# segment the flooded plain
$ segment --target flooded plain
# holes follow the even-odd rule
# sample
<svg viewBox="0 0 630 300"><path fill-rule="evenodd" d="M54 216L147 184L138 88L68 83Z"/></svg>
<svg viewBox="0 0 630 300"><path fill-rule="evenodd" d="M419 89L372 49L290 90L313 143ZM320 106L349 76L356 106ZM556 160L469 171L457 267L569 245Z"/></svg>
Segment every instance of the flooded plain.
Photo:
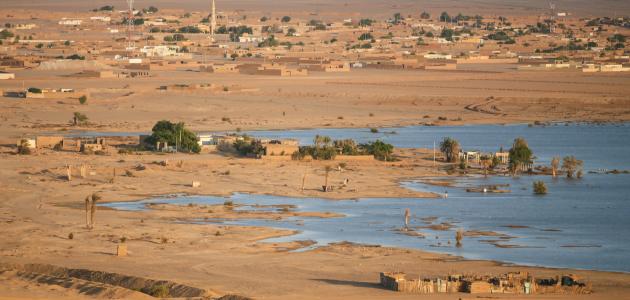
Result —
<svg viewBox="0 0 630 300"><path fill-rule="evenodd" d="M526 137L537 158L536 164L548 164L553 156L573 155L584 160L585 177L581 179L553 178L549 176L484 176L451 177L451 187L432 186L424 182L429 178L420 178L402 183L406 188L443 194L448 193L448 198L376 198L352 200L328 200L316 198L296 198L235 193L229 198L242 209L255 210L257 205L295 205L294 211L316 211L343 214L341 218L312 218L296 217L280 220L188 220L192 223L219 222L232 225L267 226L299 231L294 235L265 241L311 240L316 242L313 247L341 241L412 248L459 255L469 259L487 259L529 265L630 272L630 262L626 258L630 245L630 175L589 173L615 169L630 170L630 125L561 125L542 127L488 125L455 127L412 127L383 129L375 135L368 129L331 129L252 132L255 136L271 138L297 138L304 144L309 143L315 134L328 135L334 139L353 138L360 142L381 139L398 147L417 147L430 148L444 136L457 138L466 150L497 151L499 147L508 148L515 137ZM144 210L147 203L198 204L222 204L227 198L208 196L178 196L150 199L134 202L107 203L103 205L124 210ZM466 188L481 185L503 185L510 193L499 194L466 192ZM544 180L550 193L543 196L534 195L531 188L533 180ZM408 208L411 212L410 231L402 231L404 210ZM462 247L455 247L455 230L465 231Z"/></svg>

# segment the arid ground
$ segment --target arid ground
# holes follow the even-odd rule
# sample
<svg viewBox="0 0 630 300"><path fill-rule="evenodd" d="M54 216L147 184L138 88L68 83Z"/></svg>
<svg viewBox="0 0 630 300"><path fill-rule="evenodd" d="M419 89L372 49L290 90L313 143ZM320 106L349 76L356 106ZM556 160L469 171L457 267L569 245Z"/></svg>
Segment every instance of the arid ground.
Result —
<svg viewBox="0 0 630 300"><path fill-rule="evenodd" d="M91 95L87 105L80 105L76 99L49 100L1 98L0 103L0 136L16 138L25 133L46 132L73 129L109 131L148 132L157 120L185 121L192 129L206 131L299 128L340 127L370 127L416 125L455 125L485 123L499 124L556 121L594 121L611 122L628 121L630 117L630 74L586 74L575 72L517 72L501 66L488 66L485 70L455 71L400 71L362 70L341 74L322 73L303 78L277 78L178 71L158 73L157 77L129 80L73 78L61 76L75 73L79 70L53 71L27 70L19 72L23 79L9 82L0 82L0 87L7 90L18 89L21 85L47 87L67 86L77 89L87 89ZM161 85L207 83L228 87L228 91L199 91L187 92L159 91ZM86 128L68 128L73 111L85 113L92 125Z"/></svg>
<svg viewBox="0 0 630 300"><path fill-rule="evenodd" d="M302 252L290 251L309 245L309 241L270 244L262 240L293 233L273 228L185 224L195 218L250 218L255 212L239 213L223 206L162 206L146 211L130 212L99 208L94 229L86 229L84 198L98 192L103 202L132 201L173 194L229 196L232 192L326 198L336 202L371 197L433 197L437 195L404 189L401 180L446 174L434 168L430 149L396 149L397 162L348 162L344 171L332 171L330 181L338 187L345 178L350 179L348 187L328 193L321 192L326 166L336 166L336 162L247 159L225 154L166 154L156 153L91 155L43 149L32 155L16 155L16 141L25 136L62 135L75 131L148 133L158 120L183 122L194 131L228 131L273 129L356 127L366 128L420 125L428 126L554 122L630 122L630 73L586 73L575 71L516 71L516 64L459 65L454 71L353 69L350 73L313 72L307 77L282 77L200 73L199 69L151 72L152 77L128 79L92 79L75 76L81 69L63 68L54 70L37 67L14 71L17 79L0 81L0 91L16 91L31 87L84 89L89 95L86 105L75 99L40 99L0 97L0 299L146 299L148 294L94 280L69 278L62 272L44 274L33 271L45 269L44 265L83 269L85 274L100 271L135 277L135 281L165 280L205 290L209 299L235 293L255 299L418 299L418 295L399 293L383 289L378 284L380 271L403 271L412 276L442 276L453 273L490 274L526 270L538 276L573 273L593 284L593 295L551 295L528 297L513 295L484 295L492 299L630 299L630 275L621 273L514 266L498 262L465 260L457 257L415 250L340 243ZM547 12L548 1L451 0L447 1L295 1L250 1L226 2L222 9L281 16L287 12L306 19L313 15L388 17L399 10L417 14L426 9L436 14L445 9L467 13L502 14L536 16ZM110 1L44 0L27 1L1 0L1 15L35 13L40 17L50 14L55 22L71 10L86 12ZM630 1L563 1L557 1L558 7L570 7L576 15L599 15L630 11ZM138 7L153 5L167 8L207 10L207 1L158 1L137 1ZM327 212L294 213L290 211L255 215L262 218L341 217ZM212 83L217 89L185 91L161 90L161 85ZM421 297L429 299L478 299L468 294L436 294ZM70 122L75 111L88 116L87 124L72 127ZM116 248L124 237L130 255L118 258ZM76 174L83 163L91 171L85 179ZM66 180L66 165L74 166L73 181ZM92 39L94 35L87 31L77 38ZM192 188L192 181L199 181L200 187Z"/></svg>

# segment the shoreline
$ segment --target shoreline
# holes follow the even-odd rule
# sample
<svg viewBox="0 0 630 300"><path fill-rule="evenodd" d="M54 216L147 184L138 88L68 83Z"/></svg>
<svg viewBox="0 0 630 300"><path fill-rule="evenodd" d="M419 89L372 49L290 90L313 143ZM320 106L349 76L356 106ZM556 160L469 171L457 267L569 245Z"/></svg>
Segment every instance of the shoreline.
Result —
<svg viewBox="0 0 630 300"><path fill-rule="evenodd" d="M345 240L340 240L317 246L310 245L290 250L291 251L307 252L337 244L349 244L361 247L379 247L421 252L435 254L471 262L490 262L502 266L520 268L518 267L537 268L541 268L549 270L569 270L588 271L629 275L630 271L598 269L594 268L587 268L569 267L501 260L489 258L469 258L465 256L452 254L444 251L420 248L404 247L394 245L382 244L370 244L353 242ZM232 224L231 226L236 226L244 228L271 229L286 232L275 236L266 237L256 241L258 243L274 243L266 240L296 235L301 231L288 229L271 225L267 226ZM182 224L204 226L210 223L219 225L224 224L220 221L216 222L207 221L210 220L221 220L238 221L259 220L256 218L227 218L206 218L205 223L198 221L182 221L182 218L178 223ZM144 199L113 201L103 201L108 204L115 203L137 202L139 201L165 199L183 197L205 197L205 196L226 198L224 196L193 194L186 195L172 195L175 197L168 197L169 195L155 196L155 199ZM105 208L111 210L121 212L138 212L149 213L160 209L145 206L140 210L128 210L107 206ZM378 199L378 197L370 197L355 199L329 199L318 197L316 198L328 201L356 201L374 199ZM274 196L286 198L300 198L286 195L264 194L253 194L249 193L233 192L232 195L237 194L246 194L253 195ZM167 207L171 205L185 207L185 204L166 203ZM432 184L422 180L421 183L438 187L443 185ZM323 218L347 218L342 214L338 216ZM305 211L301 213L314 213L319 214L324 212L318 212ZM288 242L295 243L303 240L294 240ZM336 212L325 212L326 213L340 214ZM302 251L299 249L312 248ZM400 197L390 199L404 199ZM302 199L313 198L311 197L305 197ZM406 199L414 199L412 198L403 198ZM159 202L153 205L160 204ZM228 197L225 199L232 199Z"/></svg>
<svg viewBox="0 0 630 300"><path fill-rule="evenodd" d="M618 283L612 291L630 292L630 274L615 271L595 270L515 263L504 260L467 258L443 252L441 248L423 250L407 247L376 247L321 245L312 250L297 252L288 250L303 245L294 241L266 242L268 238L297 234L292 230L264 227L219 224L177 224L173 222L204 214L125 211L98 209L95 230L86 230L82 199L93 192L102 192L102 203L140 201L155 197L184 195L192 197L211 196L225 198L237 193L286 197L315 198L333 202L339 199L354 201L370 198L423 198L429 201L441 201L433 194L411 191L403 182L444 176L443 172L435 173L429 149L396 149L403 160L395 163L375 162L350 162L344 171L331 173L332 182L336 184L346 177L357 191L339 190L326 194L317 189L324 180L323 168L332 162L313 161L305 171L306 164L281 161L263 161L232 158L214 154L202 155L175 154L171 155L143 154L80 155L68 152L44 152L31 156L10 155L6 146L0 161L8 167L0 170L0 186L8 192L1 195L0 220L8 222L1 232L8 242L0 247L0 261L22 263L39 262L153 278L162 278L223 293L233 293L260 298L286 299L309 298L309 294L327 295L331 298L347 297L384 299L407 298L412 295L350 285L342 286L312 280L319 278L376 284L378 272L399 270L412 275L420 271L423 276L446 275L454 271L481 274L499 274L527 269L540 277L562 273L576 273L593 282L595 289L594 299L605 299L610 296L610 281ZM74 165L88 163L95 174L85 178L63 179L68 162ZM129 244L129 258L116 257L114 251L120 237L126 237ZM308 174L307 189L302 193L299 189L304 172ZM113 166L119 170L115 183L108 182ZM171 162L184 161L182 166L172 163L166 166L156 163L167 158ZM439 232L443 244L452 235ZM202 182L200 188L191 188L191 180ZM141 163L147 168L139 172L134 168ZM124 175L125 169L133 171L133 176ZM313 272L311 265L322 266ZM74 233L74 239L65 238L70 233ZM161 268L154 267L156 261L160 261ZM231 170L227 176L220 173ZM164 237L169 243L160 242Z"/></svg>
<svg viewBox="0 0 630 300"><path fill-rule="evenodd" d="M397 129L415 127L458 127L481 126L518 126L539 127L564 126L579 126L583 125L590 126L621 126L630 125L630 120L624 121L608 121L586 120L560 120L546 121L540 124L536 124L529 122L494 122L489 119L487 123L481 122L466 123L452 122L448 122L430 125L422 123L416 124L411 122L403 124L385 124L369 127L364 126L360 124L343 126L317 126L317 125L298 127L259 127L255 129L241 128L241 132L234 130L212 130L198 129L194 125L189 128L196 133L210 134L243 133L270 132L297 131L322 130L364 129L376 128L379 129ZM49 136L57 135L68 136L78 136L87 137L92 135L84 133L99 133L94 136L106 136L109 134L116 136L150 135L152 131L137 131L111 130L114 128L108 128L104 131L88 128L80 129L49 131L45 131L40 135ZM29 135L34 135L34 133L24 133L20 136ZM125 135L118 135L123 133Z"/></svg>

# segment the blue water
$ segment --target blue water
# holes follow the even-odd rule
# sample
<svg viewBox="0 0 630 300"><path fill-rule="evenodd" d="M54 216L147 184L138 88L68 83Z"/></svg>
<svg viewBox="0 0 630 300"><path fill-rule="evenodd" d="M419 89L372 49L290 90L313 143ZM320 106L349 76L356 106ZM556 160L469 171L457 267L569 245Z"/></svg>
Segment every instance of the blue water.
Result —
<svg viewBox="0 0 630 300"><path fill-rule="evenodd" d="M316 134L328 136L334 139L344 139L351 138L361 143L378 139L402 148L433 148L434 142L439 148L439 142L445 137L452 137L457 139L465 150L478 150L492 152L496 152L502 147L508 151L516 137L525 137L535 154L537 163L549 164L553 156L575 155L584 161L585 169L603 168L608 169L630 169L630 123L613 125L599 125L576 124L527 127L527 125L479 125L457 126L417 126L394 128L379 128L379 133L371 133L369 129L364 128L350 129L322 129L271 131L252 131L246 133L254 136L280 139L291 138L299 140L301 144L311 144Z"/></svg>
<svg viewBox="0 0 630 300"><path fill-rule="evenodd" d="M285 220L249 220L223 221L227 224L262 226L299 230L299 234L267 241L312 240L317 242L316 246L341 241L414 248L454 254L473 259L490 259L521 264L630 272L630 262L627 258L630 248L630 175L586 174L583 179L552 178L548 176L492 177L485 178L481 176L454 179L456 187L448 188L448 198L427 199L413 198L378 198L336 201L313 198L304 199L263 195L235 194L230 197L235 203L248 205L293 204L300 211L326 211L344 214L342 218L321 219L315 218L293 218ZM362 142L379 138L400 147L433 147L433 142L447 135L458 139L465 149L496 151L501 145L508 149L514 137L521 136L527 139L539 162L547 164L553 156L571 154L585 161L585 170L606 169L630 169L630 125L579 125L540 127L487 125L455 127L412 127L385 129L381 131L396 131L397 134L371 133L366 129L331 129L255 132L251 134L273 138L296 138L307 144L315 134L329 135L334 138L353 138ZM148 202L220 204L226 200L222 197L194 196L155 199L133 202L104 204L119 209L142 210ZM454 226L450 231L437 231L418 227L424 238L405 235L396 230L403 225L403 214L407 207L412 213L411 226L425 226L424 217L437 217L433 224L448 222ZM513 237L502 240L496 237L465 237L461 249L454 246L455 229L492 231ZM509 184L510 194L466 193L465 187L485 184ZM419 179L402 183L406 188L443 193L445 188L426 185ZM542 180L547 183L549 194L542 196L533 195L531 187L534 180ZM491 244L487 240L499 240L497 244L516 248L501 248ZM528 226L525 228L512 228L505 225ZM202 224L205 220L190 220Z"/></svg>

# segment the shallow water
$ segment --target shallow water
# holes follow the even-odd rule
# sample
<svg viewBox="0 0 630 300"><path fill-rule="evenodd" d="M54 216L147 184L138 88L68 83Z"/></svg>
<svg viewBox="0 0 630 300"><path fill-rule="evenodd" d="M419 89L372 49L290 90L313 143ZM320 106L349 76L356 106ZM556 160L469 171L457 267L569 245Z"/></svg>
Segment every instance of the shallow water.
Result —
<svg viewBox="0 0 630 300"><path fill-rule="evenodd" d="M348 129L323 129L268 131L252 131L246 133L259 137L275 138L279 139L290 138L298 139L301 144L311 144L316 134L328 136L334 139L345 139L350 138L362 143L379 139L392 144L396 147L407 148L433 148L434 142L437 148L444 137L453 137L459 141L464 150L478 150L492 152L497 152L501 146L507 151L516 137L525 137L536 156L536 163L543 164L549 164L553 156L575 155L579 159L584 160L584 169L630 169L630 123L613 125L561 124L548 126L506 125L428 126L416 126L393 128L379 128L379 133L371 133L369 129L364 128Z"/></svg>
<svg viewBox="0 0 630 300"><path fill-rule="evenodd" d="M263 226L300 230L298 234L268 241L313 240L319 245L342 241L414 248L454 254L473 259L490 259L523 264L630 272L630 262L627 258L630 248L630 175L587 174L582 180L554 179L548 176L494 177L474 177L458 178L455 183L457 187L448 188L448 199L382 198L336 201L312 198L304 199L262 195L235 194L230 197L236 204L295 204L300 211L326 211L345 214L343 218L322 219L314 218L293 218L286 220L251 220L223 221L227 224ZM382 130L389 131L395 130L397 134L372 134L366 129L333 129L255 132L256 136L276 138L298 138L305 144L316 134L328 135L334 138L353 138L362 142L380 138L399 147L431 147L444 136L450 136L460 140L465 149L495 151L502 145L507 149L515 136L522 136L527 139L539 161L547 164L552 156L572 154L585 161L585 170L606 169L630 169L630 125L607 125L603 126L581 125L538 127L531 128L523 125L505 126L488 125L455 127L408 127ZM121 209L145 209L144 205L149 202L220 204L226 200L222 197L195 196L157 199L128 203L110 203L104 205ZM437 231L424 228L417 229L426 236L422 238L400 234L398 230L403 224L403 214L407 207L412 212L411 226L425 226L422 218L437 217L433 224L447 222L455 225L451 231ZM457 228L498 232L512 237L497 244L516 248L500 248L486 241L500 239L496 237L465 237L461 248L454 247L454 232ZM483 184L509 184L510 194L466 193L465 187ZM406 188L443 193L446 188L427 185L417 181L403 182ZM545 180L550 194L543 196L533 195L531 188L533 180ZM190 222L205 223L204 219Z"/></svg>

